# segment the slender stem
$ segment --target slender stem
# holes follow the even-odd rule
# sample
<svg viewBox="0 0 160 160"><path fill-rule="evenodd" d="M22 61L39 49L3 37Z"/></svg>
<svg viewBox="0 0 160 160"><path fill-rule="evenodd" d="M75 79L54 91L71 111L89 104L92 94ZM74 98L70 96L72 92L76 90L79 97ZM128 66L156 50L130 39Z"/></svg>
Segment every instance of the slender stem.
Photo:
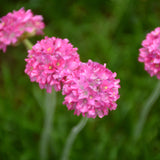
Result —
<svg viewBox="0 0 160 160"><path fill-rule="evenodd" d="M53 89L51 94L47 93L46 94L45 99L44 106L43 110L45 114L44 121L44 125L41 137L40 146L40 159L42 160L46 160L48 155L47 154L48 146L49 140L50 142L53 121L53 115L55 110L56 102L56 93ZM27 39L25 39L24 38L23 43L27 49L32 49L32 43Z"/></svg>
<svg viewBox="0 0 160 160"><path fill-rule="evenodd" d="M22 41L26 48L28 49L32 49L33 44L27 39L25 39Z"/></svg>
<svg viewBox="0 0 160 160"><path fill-rule="evenodd" d="M46 93L46 95L44 107L45 114L44 125L41 137L40 146L40 159L42 160L46 160L47 158L47 154L48 146L51 136L52 127L53 121L53 117L54 117L53 115L55 110L56 102L56 93L53 89L52 94Z"/></svg>
<svg viewBox="0 0 160 160"><path fill-rule="evenodd" d="M160 94L160 81L159 81L154 90L151 94L150 96L142 108L142 110L137 124L135 128L133 137L134 141L137 141L139 138L143 129L144 125L150 110L151 110L152 107L155 102L158 98Z"/></svg>
<svg viewBox="0 0 160 160"><path fill-rule="evenodd" d="M84 117L83 117L79 123L74 127L72 129L70 133L64 148L62 155L61 160L68 160L69 154L74 141L79 132L83 129L87 122L88 118Z"/></svg>

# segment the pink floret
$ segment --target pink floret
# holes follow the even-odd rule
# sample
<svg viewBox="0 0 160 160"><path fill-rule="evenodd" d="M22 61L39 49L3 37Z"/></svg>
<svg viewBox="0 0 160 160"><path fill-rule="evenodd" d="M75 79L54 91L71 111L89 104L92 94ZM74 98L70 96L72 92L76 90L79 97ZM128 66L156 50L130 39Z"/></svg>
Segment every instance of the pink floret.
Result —
<svg viewBox="0 0 160 160"><path fill-rule="evenodd" d="M140 53L138 59L139 61L144 63L145 67L145 69L150 75L151 76L156 76L159 80L160 78L160 27L157 27L155 30L147 34L146 38L147 39L143 40L142 45L143 47L139 49Z"/></svg>
<svg viewBox="0 0 160 160"><path fill-rule="evenodd" d="M2 49L4 53L5 52L8 45L14 45L21 39L22 39L26 38L30 36L34 36L36 34L43 34L43 30L45 26L43 22L43 17L39 15L36 15L34 16L30 9L26 11L22 7L21 9L17 11L13 11L13 13L9 13L5 16L3 16L0 20L0 49Z"/></svg>
<svg viewBox="0 0 160 160"><path fill-rule="evenodd" d="M79 66L80 62L79 56L77 52L77 48L73 48L73 44L69 43L68 39L63 39L52 37L53 38L44 37L46 38L38 42L33 46L31 50L28 51L28 58L24 60L27 62L25 72L30 78L32 82L38 82L41 89L45 88L49 94L52 90L52 86L57 91L61 90L62 86L65 81L66 77L70 74Z"/></svg>
<svg viewBox="0 0 160 160"><path fill-rule="evenodd" d="M109 113L109 110L115 110L117 107L116 100L120 97L118 93L118 88L120 88L119 84L120 80L119 79L115 79L116 75L116 73L112 73L109 69L106 68L106 64L102 65L98 63L97 63L90 60L86 63L81 63L81 64L78 69L74 71L71 75L67 76L64 85L63 84L62 94L65 95L65 99L63 103L67 106L69 110L74 110L74 113L79 116L81 114L83 115L81 116L86 116L89 118L94 118L97 116L101 118Z"/></svg>

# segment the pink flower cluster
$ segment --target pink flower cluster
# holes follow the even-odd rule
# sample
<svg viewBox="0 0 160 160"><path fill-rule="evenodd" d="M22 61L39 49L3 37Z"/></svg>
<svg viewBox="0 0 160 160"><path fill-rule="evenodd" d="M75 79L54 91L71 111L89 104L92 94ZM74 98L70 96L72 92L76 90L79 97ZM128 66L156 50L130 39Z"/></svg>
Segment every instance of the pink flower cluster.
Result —
<svg viewBox="0 0 160 160"><path fill-rule="evenodd" d="M52 37L53 38L44 37L46 38L38 42L33 46L31 50L28 51L28 57L25 61L27 62L25 73L29 75L31 81L35 81L39 83L40 88L43 89L43 88L47 89L47 92L51 92L53 86L56 91L62 90L61 89L62 85L64 82L67 76L72 72L79 66L80 62L79 56L77 52L77 48L73 48L73 44L69 43L68 39L63 39Z"/></svg>
<svg viewBox="0 0 160 160"><path fill-rule="evenodd" d="M108 115L109 110L115 110L117 106L116 101L119 97L118 90L120 87L119 83L120 81L119 79L115 79L116 75L116 73L112 73L109 69L106 68L106 64L102 65L98 63L90 61L89 59L88 63L81 63L81 64L77 70L67 77L64 85L63 86L62 94L65 95L65 101L62 103L67 105L69 110L75 110L74 114L79 115L82 113L83 116L87 116L89 118L95 118L97 115L101 118L106 115Z"/></svg>
<svg viewBox="0 0 160 160"><path fill-rule="evenodd" d="M43 17L39 15L36 15L34 16L30 9L26 11L22 7L21 9L17 11L13 11L13 13L9 13L5 16L3 16L0 20L0 49L2 49L4 53L5 52L8 45L14 45L21 39L23 39L30 36L34 36L36 34L43 34L42 30L44 27L45 26L43 22L42 23Z"/></svg>
<svg viewBox="0 0 160 160"><path fill-rule="evenodd" d="M142 45L143 47L139 49L140 53L138 59L139 61L144 63L145 67L145 69L150 75L151 76L155 76L153 75L157 76L158 79L160 79L160 27L157 27L155 30L147 34L146 38L147 39L143 40Z"/></svg>
<svg viewBox="0 0 160 160"><path fill-rule="evenodd" d="M65 95L65 99L63 103L67 106L69 110L75 110L75 114L79 115L82 113L83 117L84 116L95 118L97 115L101 118L106 115L108 115L109 110L115 110L117 106L116 101L119 97L118 90L120 87L119 83L120 81L119 79L115 79L117 73L113 73L108 69L106 68L106 64L102 65L98 63L90 61L89 59L88 63L84 63L80 62L79 55L77 52L77 48L73 48L73 45L69 43L68 39L63 39L52 37L53 38L44 37L46 38L36 43L28 53L28 58L24 60L27 62L26 66L25 73L29 75L30 79L38 83L41 89L45 88L48 92L52 92L52 87L57 91L62 90L62 94Z"/></svg>

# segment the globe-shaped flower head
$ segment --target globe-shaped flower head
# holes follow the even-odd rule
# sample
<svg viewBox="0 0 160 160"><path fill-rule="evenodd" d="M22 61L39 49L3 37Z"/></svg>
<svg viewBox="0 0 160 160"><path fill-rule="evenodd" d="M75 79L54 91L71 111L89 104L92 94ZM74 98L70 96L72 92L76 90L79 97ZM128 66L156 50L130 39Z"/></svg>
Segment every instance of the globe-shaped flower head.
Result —
<svg viewBox="0 0 160 160"><path fill-rule="evenodd" d="M81 63L80 67L67 77L64 85L63 86L62 92L65 97L63 104L66 104L69 110L75 110L74 114L79 115L82 113L83 116L87 116L89 118L96 118L94 117L98 116L101 118L106 115L108 115L109 110L115 110L117 106L116 102L119 97L118 90L120 87L119 83L120 81L119 79L115 79L116 75L116 73L112 73L109 69L106 68L106 64L102 65L96 62L92 62L90 59L87 63Z"/></svg>
<svg viewBox="0 0 160 160"><path fill-rule="evenodd" d="M144 63L145 67L145 69L150 75L151 76L155 76L153 75L157 76L158 79L160 79L160 27L157 27L155 30L147 34L146 39L142 41L142 45L143 47L139 49L140 53L138 59L139 61Z"/></svg>
<svg viewBox="0 0 160 160"><path fill-rule="evenodd" d="M31 81L35 81L40 84L39 85L42 90L43 88L47 89L47 92L51 92L53 86L56 91L62 90L61 89L61 88L68 75L70 74L79 66L80 62L79 56L77 52L77 48L73 48L73 44L69 43L68 39L62 39L53 37L51 38L45 37L45 39L41 39L43 40L37 42L32 48L32 49L28 51L28 57L25 61L27 62L26 66L25 73L29 75Z"/></svg>
<svg viewBox="0 0 160 160"><path fill-rule="evenodd" d="M43 32L42 30L44 27L45 26L43 22L42 23L43 17L40 15L36 15L34 16L30 9L26 11L22 7L21 9L17 11L13 11L13 13L9 13L5 16L3 16L0 20L0 49L2 49L4 53L5 52L8 45L15 45L18 41L22 39L22 40L28 37L33 36L37 34L43 34Z"/></svg>

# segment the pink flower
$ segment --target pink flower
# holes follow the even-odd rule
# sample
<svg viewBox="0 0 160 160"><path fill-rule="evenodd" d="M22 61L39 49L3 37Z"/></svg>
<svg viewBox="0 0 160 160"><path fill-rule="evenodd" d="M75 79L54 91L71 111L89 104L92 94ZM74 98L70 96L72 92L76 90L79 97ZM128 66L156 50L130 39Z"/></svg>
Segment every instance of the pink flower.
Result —
<svg viewBox="0 0 160 160"><path fill-rule="evenodd" d="M86 63L81 63L80 67L76 70L70 75L66 77L66 80L63 86L62 93L64 95L66 95L63 103L64 105L65 103L69 110L75 110L74 114L79 115L82 113L83 116L87 116L89 118L95 118L97 115L101 118L106 115L108 115L109 110L115 110L117 106L116 101L119 97L118 90L120 87L119 83L120 81L119 79L115 79L116 75L116 73L112 73L109 69L106 68L106 64L102 65L98 63L97 63L90 60Z"/></svg>
<svg viewBox="0 0 160 160"><path fill-rule="evenodd" d="M155 30L147 34L146 38L147 39L143 40L142 45L143 47L139 49L140 53L138 59L140 62L144 62L145 68L145 69L150 75L151 76L155 76L153 75L157 76L158 79L160 79L160 27L157 27Z"/></svg>
<svg viewBox="0 0 160 160"><path fill-rule="evenodd" d="M34 16L30 9L26 11L22 7L21 9L17 11L13 11L13 13L9 13L5 16L3 16L0 20L0 49L2 49L4 53L5 52L8 45L14 45L21 39L25 39L26 37L33 36L36 34L43 34L42 28L43 30L44 28L43 17L39 15L36 15Z"/></svg>
<svg viewBox="0 0 160 160"><path fill-rule="evenodd" d="M47 89L47 92L51 92L53 86L57 92L58 91L61 90L61 86L65 81L66 77L70 74L79 66L80 62L79 56L77 52L77 48L73 48L73 44L69 43L68 39L63 39L52 37L53 38L44 37L46 38L38 42L33 46L31 50L28 51L28 58L24 60L27 62L25 73L30 76L31 81L35 81L40 84L39 85L42 90L43 88Z"/></svg>

